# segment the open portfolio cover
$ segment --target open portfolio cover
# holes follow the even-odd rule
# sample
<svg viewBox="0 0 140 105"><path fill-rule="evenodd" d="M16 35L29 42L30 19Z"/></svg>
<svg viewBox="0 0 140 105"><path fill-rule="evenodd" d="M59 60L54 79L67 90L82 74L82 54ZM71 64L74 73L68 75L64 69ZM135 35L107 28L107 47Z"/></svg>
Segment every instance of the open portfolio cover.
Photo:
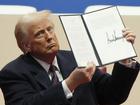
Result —
<svg viewBox="0 0 140 105"><path fill-rule="evenodd" d="M86 66L88 61L94 61L97 67L98 66L106 65L114 62L122 60L128 58L136 57L137 55L134 48L132 44L125 39L122 34L122 29L126 28L125 27L125 26L122 19L116 6L106 8L102 9L83 14L65 15L59 15L59 18L67 38L71 48L75 57L75 59L79 67L82 66Z"/></svg>

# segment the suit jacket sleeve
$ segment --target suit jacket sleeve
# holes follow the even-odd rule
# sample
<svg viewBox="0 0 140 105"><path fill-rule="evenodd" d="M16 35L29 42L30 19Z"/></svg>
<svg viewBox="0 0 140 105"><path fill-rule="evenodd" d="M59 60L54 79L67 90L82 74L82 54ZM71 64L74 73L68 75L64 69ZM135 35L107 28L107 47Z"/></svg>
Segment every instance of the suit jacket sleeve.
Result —
<svg viewBox="0 0 140 105"><path fill-rule="evenodd" d="M102 104L107 105L113 105L111 104L115 105L123 103L127 98L129 94L135 80L138 74L139 70L139 66L138 62L136 65L137 65L135 69L129 68L125 66L120 64L121 63L115 63L113 70L112 75L101 73L98 69L94 77L93 78L94 84L95 82L95 87L99 103L102 105Z"/></svg>

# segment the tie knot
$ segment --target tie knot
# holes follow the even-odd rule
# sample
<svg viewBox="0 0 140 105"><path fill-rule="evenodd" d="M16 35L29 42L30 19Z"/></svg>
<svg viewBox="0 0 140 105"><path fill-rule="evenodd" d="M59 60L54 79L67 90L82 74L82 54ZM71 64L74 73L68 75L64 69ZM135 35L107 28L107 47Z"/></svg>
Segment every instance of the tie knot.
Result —
<svg viewBox="0 0 140 105"><path fill-rule="evenodd" d="M50 65L49 72L53 72L58 71L57 67L54 65Z"/></svg>

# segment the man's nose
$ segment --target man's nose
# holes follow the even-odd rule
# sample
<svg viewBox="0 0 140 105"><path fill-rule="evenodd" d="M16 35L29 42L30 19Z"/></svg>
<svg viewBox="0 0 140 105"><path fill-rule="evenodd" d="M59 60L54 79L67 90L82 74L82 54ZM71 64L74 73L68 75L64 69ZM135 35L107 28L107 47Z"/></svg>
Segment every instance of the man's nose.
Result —
<svg viewBox="0 0 140 105"><path fill-rule="evenodd" d="M51 33L49 33L46 29L45 34L46 34L45 37L48 42L52 40L52 36L53 37Z"/></svg>

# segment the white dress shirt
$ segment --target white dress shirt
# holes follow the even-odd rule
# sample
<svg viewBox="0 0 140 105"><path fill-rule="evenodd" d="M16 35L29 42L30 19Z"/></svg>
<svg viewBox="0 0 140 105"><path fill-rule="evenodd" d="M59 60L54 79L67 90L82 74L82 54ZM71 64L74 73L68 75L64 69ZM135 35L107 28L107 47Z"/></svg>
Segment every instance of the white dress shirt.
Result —
<svg viewBox="0 0 140 105"><path fill-rule="evenodd" d="M73 95L69 88L68 87L65 81L64 79L63 81L62 73L61 75L60 69L58 65L58 63L56 57L55 58L52 64L55 65L58 69L58 71L55 71L59 81L61 82L62 80L62 86L67 99L71 98ZM33 58L45 69L48 73L50 66L51 65L41 60L36 58L36 57L33 56ZM49 75L50 81L52 79L51 75Z"/></svg>

